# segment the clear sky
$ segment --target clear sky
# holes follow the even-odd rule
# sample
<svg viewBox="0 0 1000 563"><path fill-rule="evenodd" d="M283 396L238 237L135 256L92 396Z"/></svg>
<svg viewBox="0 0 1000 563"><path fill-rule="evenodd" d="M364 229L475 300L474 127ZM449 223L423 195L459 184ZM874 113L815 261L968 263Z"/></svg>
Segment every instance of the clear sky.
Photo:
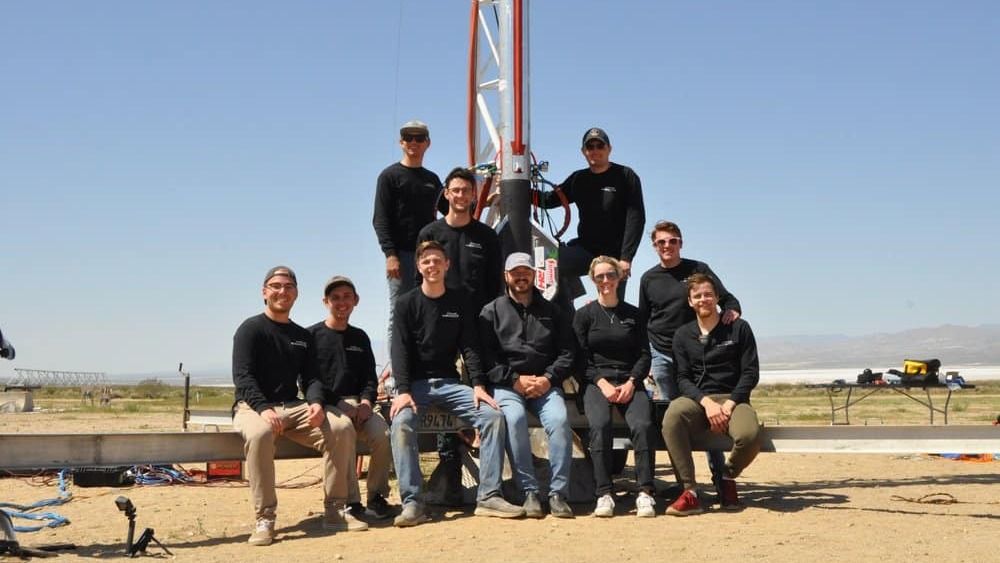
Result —
<svg viewBox="0 0 1000 563"><path fill-rule="evenodd" d="M424 164L441 174L465 161L465 91L469 3L460 0L236 2L3 2L0 14L0 326L17 347L18 361L0 363L0 380L20 367L125 373L174 369L181 360L194 372L227 368L233 331L243 319L260 311L262 273L281 262L298 270L301 292L292 317L305 326L322 319L321 284L335 272L355 278L362 297L354 322L380 339L387 310L383 264L371 225L375 177L398 157L398 123L415 117L430 123L433 142ZM706 260L739 298L758 336L885 332L920 326L996 323L1000 308L992 294L1000 273L996 220L1000 167L1000 5L993 1L880 0L711 2L706 1L531 2L531 146L556 182L584 164L578 145L585 128L601 125L612 136L612 160L632 166L642 178L649 224L666 217L684 228L684 256ZM640 272L654 265L653 249L644 241L634 267ZM629 285L629 301L636 301L637 280Z"/></svg>

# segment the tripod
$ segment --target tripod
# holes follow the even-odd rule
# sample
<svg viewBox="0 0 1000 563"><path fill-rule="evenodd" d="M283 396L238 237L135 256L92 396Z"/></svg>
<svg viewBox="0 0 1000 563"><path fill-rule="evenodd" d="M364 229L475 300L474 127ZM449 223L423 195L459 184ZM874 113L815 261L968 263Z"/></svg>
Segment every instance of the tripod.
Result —
<svg viewBox="0 0 1000 563"><path fill-rule="evenodd" d="M136 509L130 500L126 497L120 496L115 501L117 508L127 516L129 523L128 528L126 550L126 555L132 559L141 553L145 553L151 541L169 555L173 555L154 535L154 529L150 528L145 528L137 541L133 542L135 529Z"/></svg>

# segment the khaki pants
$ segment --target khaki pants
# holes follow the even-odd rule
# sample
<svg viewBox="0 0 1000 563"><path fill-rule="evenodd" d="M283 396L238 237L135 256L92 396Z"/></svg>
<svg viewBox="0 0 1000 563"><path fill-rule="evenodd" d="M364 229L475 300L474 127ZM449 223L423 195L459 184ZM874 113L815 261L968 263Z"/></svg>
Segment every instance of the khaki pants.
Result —
<svg viewBox="0 0 1000 563"><path fill-rule="evenodd" d="M708 419L702 406L688 397L679 397L671 401L663 421L662 432L677 480L688 490L696 487L695 470L692 453L692 442L702 436L707 435L711 432ZM760 427L755 411L748 403L740 403L734 409L728 427L727 434L733 439L734 445L726 465L726 477L736 477L751 463L760 451ZM729 397L721 395L711 397L721 404Z"/></svg>
<svg viewBox="0 0 1000 563"><path fill-rule="evenodd" d="M361 427L355 427L358 442L367 445L370 455L366 485L366 500L370 501L374 496L379 495L386 499L389 495L389 473L392 460L391 445L389 435L389 427L384 418L376 411ZM360 493L356 471L352 470L352 476L350 480L349 502L360 502ZM355 397L346 397L340 401L355 408L361 402Z"/></svg>
<svg viewBox="0 0 1000 563"><path fill-rule="evenodd" d="M355 446L356 435L351 421L336 409L328 408L326 418L319 427L314 428L308 425L308 403L302 402L273 407L283 423L282 436L323 453L323 472L324 506L327 511L346 503L348 498L350 475L354 474ZM243 401L237 405L234 417L234 426L244 438L247 473L256 517L273 519L276 513L277 501L275 490L275 478L274 459L276 439L269 424L254 410Z"/></svg>

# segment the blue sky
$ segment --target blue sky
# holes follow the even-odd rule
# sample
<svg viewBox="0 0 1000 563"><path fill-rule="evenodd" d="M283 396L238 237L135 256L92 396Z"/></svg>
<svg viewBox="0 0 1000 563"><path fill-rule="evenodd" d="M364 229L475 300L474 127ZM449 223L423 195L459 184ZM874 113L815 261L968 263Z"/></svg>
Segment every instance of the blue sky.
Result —
<svg viewBox="0 0 1000 563"><path fill-rule="evenodd" d="M362 300L354 322L379 339L387 310L383 264L370 223L375 177L398 157L397 125L414 116L430 123L433 141L425 164L442 175L464 161L468 1L226 2L6 2L0 11L0 326L18 348L18 361L0 363L0 379L17 367L122 372L172 370L180 360L195 371L226 369L233 331L242 319L260 311L259 284L268 267L283 262L297 269L302 291L292 317L306 325L322 319L321 286L331 274L348 274L358 282ZM1000 273L995 217L1000 180L1000 3L900 0L805 2L779 0L756 2L531 2L532 147L556 182L584 164L578 150L583 130L597 124L611 134L613 160L632 166L642 178L649 222L671 218L685 229L684 255L709 262L739 299L758 336L887 332L925 325L996 323L1000 310L990 291ZM634 266L641 271L655 264L651 248L644 243Z"/></svg>

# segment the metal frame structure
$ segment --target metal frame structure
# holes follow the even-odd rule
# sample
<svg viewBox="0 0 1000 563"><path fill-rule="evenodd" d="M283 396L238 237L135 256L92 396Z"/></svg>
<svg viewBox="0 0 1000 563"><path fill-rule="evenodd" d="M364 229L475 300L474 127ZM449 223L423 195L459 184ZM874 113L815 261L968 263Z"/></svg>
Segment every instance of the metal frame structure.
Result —
<svg viewBox="0 0 1000 563"><path fill-rule="evenodd" d="M529 0L471 0L467 132L469 166L475 168L486 177L478 201L477 213L481 213L489 197L499 190L501 197L493 202L483 220L500 234L504 255L517 251L532 254L538 274L535 284L545 297L551 299L557 291L558 240L531 218L532 188L545 181L540 177L547 167L545 162L535 163L530 146L530 115ZM569 225L568 204L563 203L567 214L563 230Z"/></svg>
<svg viewBox="0 0 1000 563"><path fill-rule="evenodd" d="M105 372L60 371L56 370L46 370L19 368L13 368L17 375L6 382L5 386L9 388L38 388L50 386L71 387L104 386L109 385Z"/></svg>
<svg viewBox="0 0 1000 563"><path fill-rule="evenodd" d="M532 170L530 157L528 31L527 0L472 0L470 27L468 130L468 157L470 166L485 168L488 173L499 175L500 183L491 185L498 188L512 183L515 194L507 195L507 187L503 187L503 204L492 207L485 222L496 226L504 216L515 215L515 222L520 222L522 211L525 222L520 229L524 233L511 233L525 245L520 250L527 251L529 247L527 220L530 207L530 193L521 193L521 187L530 185Z"/></svg>

